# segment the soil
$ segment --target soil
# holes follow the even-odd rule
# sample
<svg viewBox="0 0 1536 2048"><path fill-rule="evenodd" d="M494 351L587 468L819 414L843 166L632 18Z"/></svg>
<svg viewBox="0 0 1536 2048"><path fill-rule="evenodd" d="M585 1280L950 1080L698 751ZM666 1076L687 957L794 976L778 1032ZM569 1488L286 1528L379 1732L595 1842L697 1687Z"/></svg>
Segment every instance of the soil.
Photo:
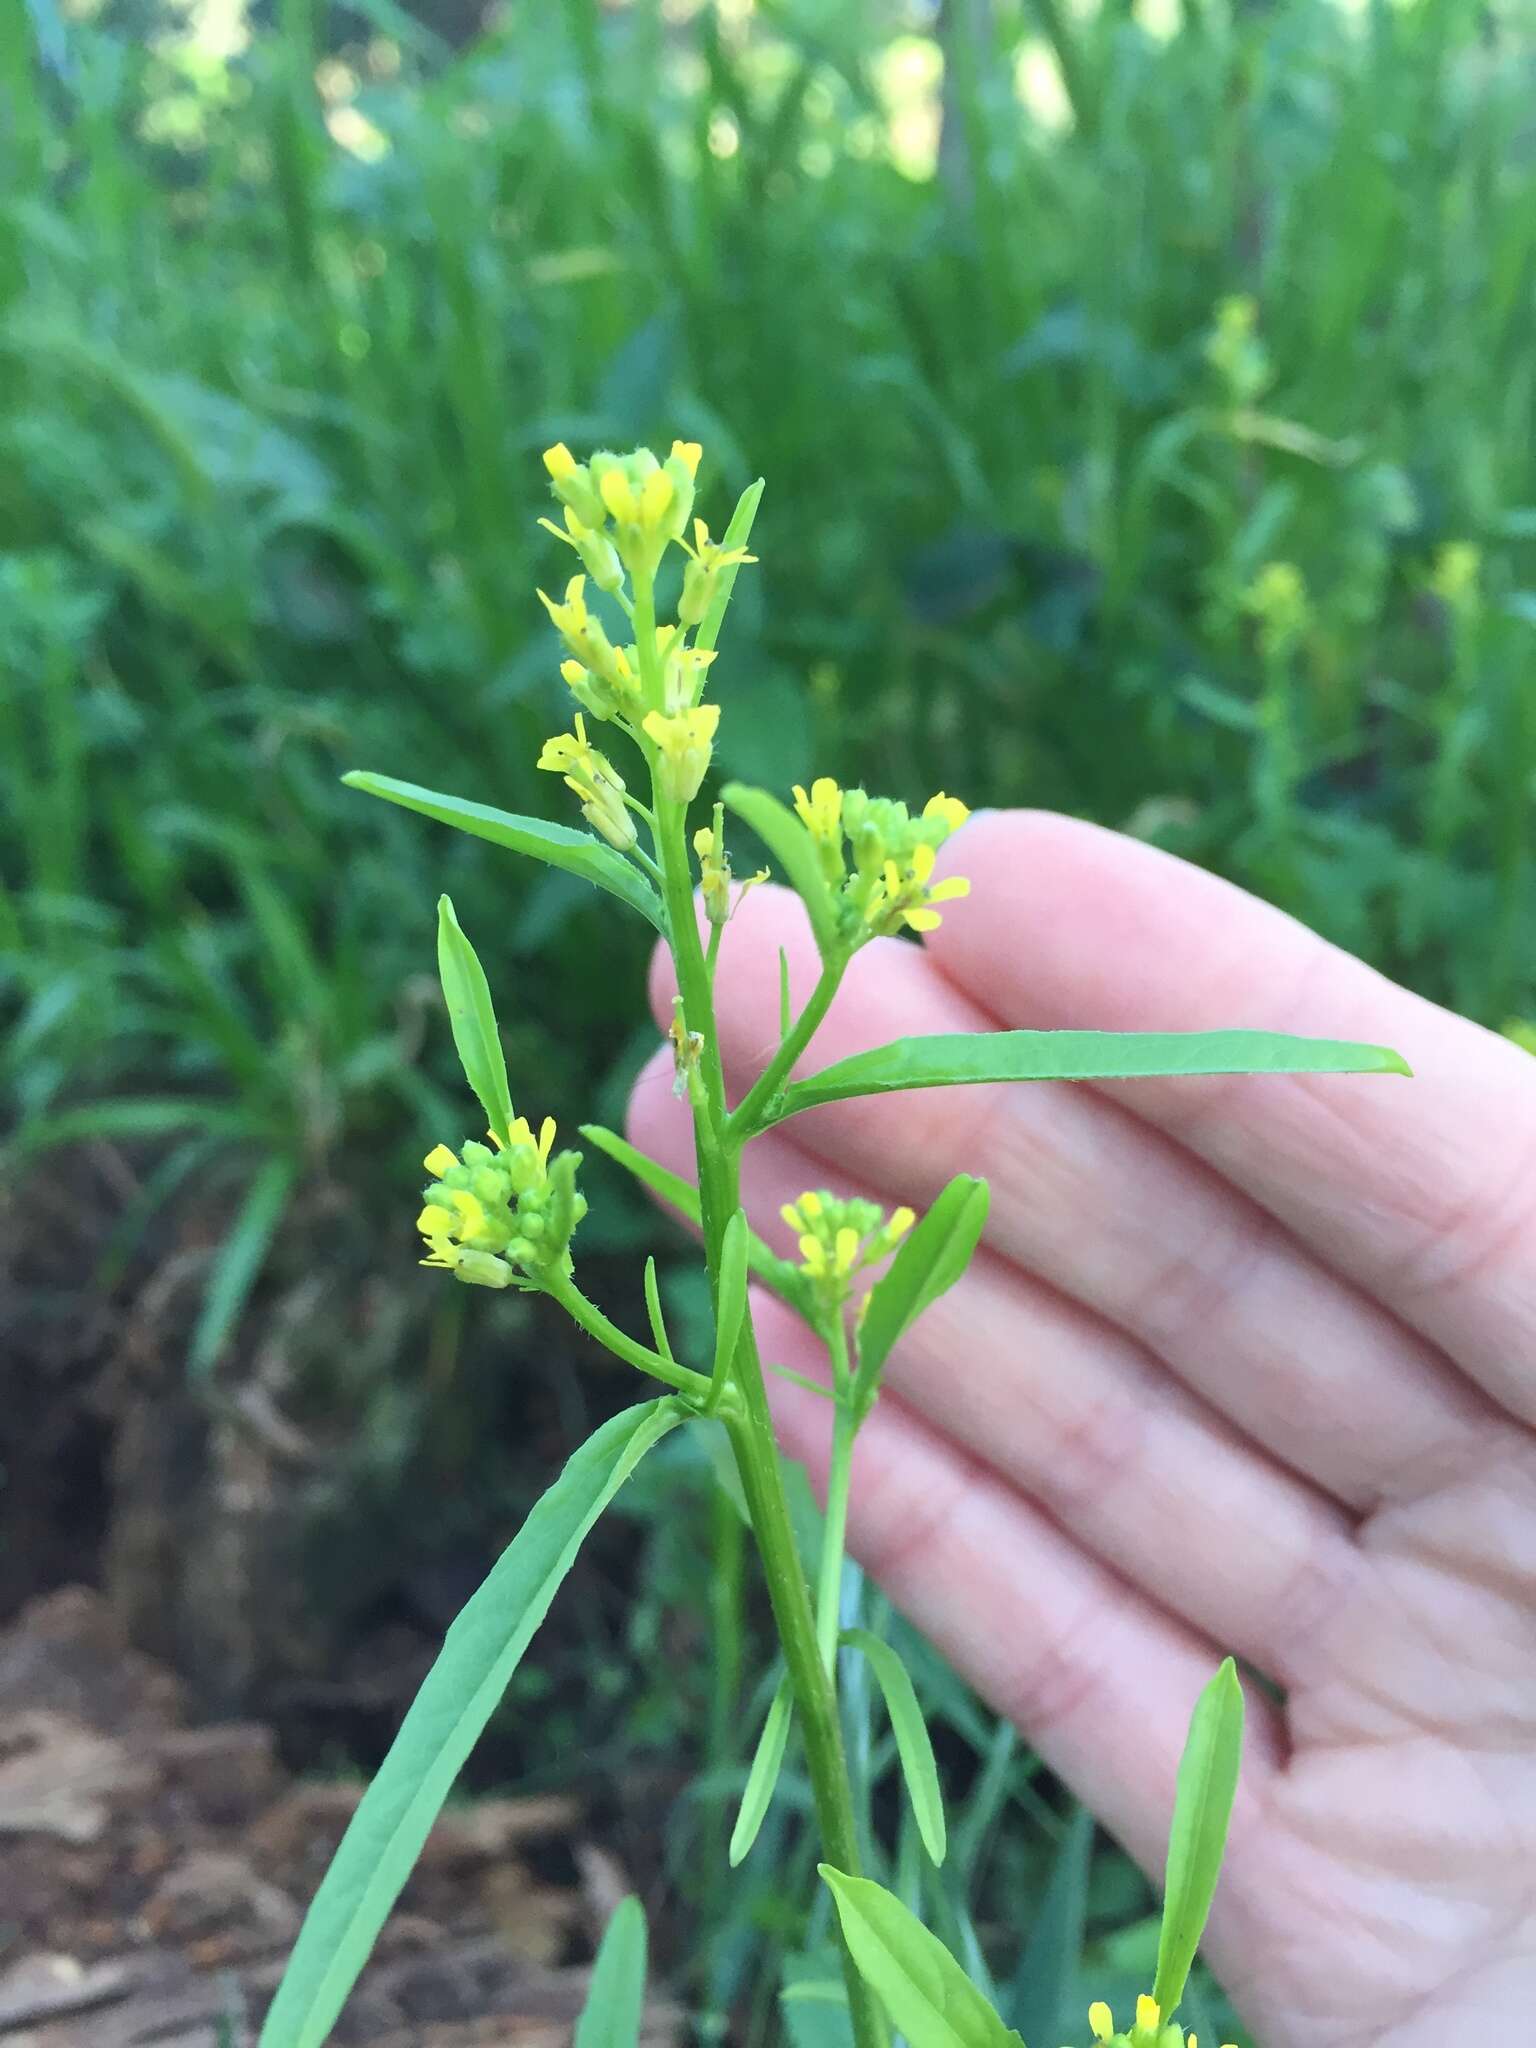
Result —
<svg viewBox="0 0 1536 2048"><path fill-rule="evenodd" d="M135 1650L104 1600L80 1587L34 1599L0 1636L0 2048L249 2048L313 1890L360 1796L361 1784L299 1782L281 1765L272 1728L256 1721L194 1724L183 1685L165 1666ZM630 1885L626 1873L588 1837L587 1815L575 1797L487 1798L442 1816L332 2038L339 2048L564 2048L584 1997L594 1937ZM647 2048L670 2048L680 2035L680 2014L653 1988L644 2031Z"/></svg>

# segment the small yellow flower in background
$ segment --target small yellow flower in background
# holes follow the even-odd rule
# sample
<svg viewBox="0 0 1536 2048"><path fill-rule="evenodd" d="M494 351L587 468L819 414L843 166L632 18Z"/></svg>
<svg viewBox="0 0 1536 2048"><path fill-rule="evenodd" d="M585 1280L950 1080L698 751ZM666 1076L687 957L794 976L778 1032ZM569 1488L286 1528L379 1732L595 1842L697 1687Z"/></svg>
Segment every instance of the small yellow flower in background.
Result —
<svg viewBox="0 0 1536 2048"><path fill-rule="evenodd" d="M620 851L627 851L637 840L636 828L624 800L625 782L604 755L589 744L582 714L576 713L573 733L557 735L545 742L536 765L541 770L560 773L581 802L584 817L606 841Z"/></svg>
<svg viewBox="0 0 1536 2048"><path fill-rule="evenodd" d="M675 802L686 804L696 795L710 764L714 737L721 713L717 705L705 705L671 715L655 711L648 713L641 728L658 749L657 778L663 794Z"/></svg>
<svg viewBox="0 0 1536 2048"><path fill-rule="evenodd" d="M898 1208L887 1218L877 1204L858 1198L844 1199L813 1189L780 1209L784 1221L796 1235L804 1273L830 1308L838 1308L850 1296L854 1276L889 1256L916 1220L911 1208Z"/></svg>
<svg viewBox="0 0 1536 2048"><path fill-rule="evenodd" d="M713 602L723 571L740 565L756 563L758 559L741 547L729 548L710 539L708 526L697 518L694 522L694 545L680 542L689 559L684 575L682 593L679 603L679 619L684 626L696 626L705 619Z"/></svg>
<svg viewBox="0 0 1536 2048"><path fill-rule="evenodd" d="M1304 577L1296 565L1281 560L1265 564L1243 595L1243 608L1257 620L1259 643L1266 658L1280 658L1294 650L1311 626L1312 610Z"/></svg>
<svg viewBox="0 0 1536 2048"><path fill-rule="evenodd" d="M1465 615L1475 611L1479 600L1482 566L1481 550L1474 544L1466 541L1452 541L1444 544L1437 553L1429 579L1429 588L1451 611Z"/></svg>

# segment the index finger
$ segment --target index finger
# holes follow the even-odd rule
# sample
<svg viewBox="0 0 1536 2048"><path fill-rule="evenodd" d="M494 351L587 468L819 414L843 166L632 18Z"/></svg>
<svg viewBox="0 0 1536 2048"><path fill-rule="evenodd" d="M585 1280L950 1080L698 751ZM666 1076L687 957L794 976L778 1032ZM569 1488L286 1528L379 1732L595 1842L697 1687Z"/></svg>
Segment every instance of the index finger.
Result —
<svg viewBox="0 0 1536 2048"><path fill-rule="evenodd" d="M1311 1246L1324 1261L1360 1282L1526 1420L1536 1419L1536 1173L1536 1061L1515 1045L1399 987L1273 907L1169 854L1092 825L1040 812L980 814L945 850L947 869L970 876L973 892L926 942L943 975L1010 1026L1167 1030L1254 1027L1392 1043L1409 1059L1414 1082L1330 1075L1095 1083L1219 1170Z"/></svg>

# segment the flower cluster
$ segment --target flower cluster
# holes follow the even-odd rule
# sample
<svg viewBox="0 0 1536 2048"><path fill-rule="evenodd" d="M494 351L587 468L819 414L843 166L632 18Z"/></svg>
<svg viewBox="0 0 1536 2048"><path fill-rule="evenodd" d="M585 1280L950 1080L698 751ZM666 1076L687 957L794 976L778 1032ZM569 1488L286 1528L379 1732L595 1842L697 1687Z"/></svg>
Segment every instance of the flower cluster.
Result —
<svg viewBox="0 0 1536 2048"><path fill-rule="evenodd" d="M803 1271L825 1306L835 1311L848 1300L855 1275L889 1256L916 1219L911 1208L899 1207L888 1218L876 1203L857 1198L843 1199L824 1191L809 1191L781 1209L781 1216L797 1236Z"/></svg>
<svg viewBox="0 0 1536 2048"><path fill-rule="evenodd" d="M917 819L897 800L871 797L861 789L842 790L831 778L819 778L809 792L797 785L794 792L796 812L815 843L824 875L840 896L846 935L856 944L870 937L895 934L905 928L920 932L932 930L942 922L936 905L969 895L969 882L960 876L933 883L937 851L970 815L963 802L941 792L930 799Z"/></svg>
<svg viewBox="0 0 1536 2048"><path fill-rule="evenodd" d="M1094 2042L1109 2048L1198 2048L1198 2038L1193 2032L1187 2036L1175 2020L1163 2021L1158 2003L1151 1997L1144 1994L1138 1998L1135 2021L1128 2032L1116 2031L1110 2007L1104 2001L1096 2001L1090 2006L1088 2018Z"/></svg>
<svg viewBox="0 0 1536 2048"><path fill-rule="evenodd" d="M688 644L688 635L709 616L726 573L756 559L744 549L713 541L703 520L694 520L692 545L684 537L693 503L700 444L676 441L665 463L643 447L623 456L601 451L580 465L563 442L546 451L544 461L564 513L564 527L546 519L539 523L578 553L583 571L570 579L562 600L538 593L568 652L561 674L584 713L615 723L648 752L661 796L684 806L696 795L711 762L719 708L699 702L715 650ZM561 735L547 744L539 764L565 774L590 824L620 851L632 851L637 835L622 798L624 784L608 762L590 748L578 718L576 736ZM653 607L654 574L662 556L675 541L687 557L676 623L656 624ZM586 602L587 579L614 597L636 628L636 642L617 646Z"/></svg>
<svg viewBox="0 0 1536 2048"><path fill-rule="evenodd" d="M549 1272L570 1273L569 1242L588 1205L574 1185L580 1154L567 1151L550 1161L556 1125L546 1118L537 1140L526 1120L518 1117L511 1125L508 1145L465 1142L457 1155L444 1143L436 1146L423 1163L433 1177L416 1223L430 1251L421 1264L447 1269L463 1282L491 1287L540 1285Z"/></svg>

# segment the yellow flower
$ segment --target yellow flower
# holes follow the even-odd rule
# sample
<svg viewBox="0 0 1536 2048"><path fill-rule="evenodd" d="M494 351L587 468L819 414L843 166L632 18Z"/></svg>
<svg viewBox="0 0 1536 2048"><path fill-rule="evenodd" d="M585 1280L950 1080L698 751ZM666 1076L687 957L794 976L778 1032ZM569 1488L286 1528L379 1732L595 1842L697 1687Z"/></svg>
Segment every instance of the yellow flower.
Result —
<svg viewBox="0 0 1536 2048"><path fill-rule="evenodd" d="M669 716L653 710L645 718L642 729L658 749L657 779L664 795L674 802L686 804L696 795L711 761L713 740L720 714L718 705L704 705Z"/></svg>
<svg viewBox="0 0 1536 2048"><path fill-rule="evenodd" d="M1198 2048L1198 2037L1192 2033L1186 2036L1175 2020L1164 2022L1157 2002L1150 1995L1142 1994L1137 2001L1135 2022L1127 2033L1116 2032L1110 2005L1103 2001L1096 2001L1089 2007L1088 2022L1094 2041L1101 2044L1113 2044L1113 2048Z"/></svg>
<svg viewBox="0 0 1536 2048"><path fill-rule="evenodd" d="M943 920L933 905L964 898L971 892L969 879L953 877L932 885L929 880L937 858L933 845L920 844L914 848L905 872L891 859L885 863L882 880L873 891L865 908L865 920L872 928L890 934L905 926L920 933L936 929Z"/></svg>
<svg viewBox="0 0 1536 2048"><path fill-rule="evenodd" d="M681 544L690 559L684 571L683 589L679 604L679 618L686 627L700 624L708 614L724 570L755 562L759 559L742 547L727 548L724 544L711 541L707 525L697 518L694 522L694 544L691 548L685 539Z"/></svg>
<svg viewBox="0 0 1536 2048"><path fill-rule="evenodd" d="M823 1191L809 1191L781 1208L782 1218L796 1235L802 1269L830 1308L837 1309L848 1297L854 1275L888 1256L915 1222L913 1210L899 1207L887 1219L876 1204L857 1198L843 1200Z"/></svg>
<svg viewBox="0 0 1536 2048"><path fill-rule="evenodd" d="M807 829L819 843L835 842L840 836L842 827L843 791L831 777L821 777L814 780L809 797L802 785L795 785L793 790L795 811Z"/></svg>
<svg viewBox="0 0 1536 2048"><path fill-rule="evenodd" d="M946 837L956 831L969 819L970 810L961 800L947 796L944 792L939 792L929 799L922 814L924 819L940 819L944 825Z"/></svg>
<svg viewBox="0 0 1536 2048"><path fill-rule="evenodd" d="M504 1144L492 1134L491 1145L466 1142L458 1154L444 1144L435 1145L424 1161L435 1182L428 1188L416 1223L430 1254L421 1263L450 1271L461 1281L498 1288L519 1284L518 1269L535 1283L555 1265L569 1270L568 1240L587 1207L574 1186L576 1155L568 1153L549 1166L556 1131L553 1119L545 1119L537 1138L525 1117L512 1119Z"/></svg>
<svg viewBox="0 0 1536 2048"><path fill-rule="evenodd" d="M604 755L589 744L582 715L577 712L574 721L575 732L557 735L546 741L536 764L539 769L559 773L581 802L584 817L603 838L620 851L626 851L636 842L636 828L624 800L625 782Z"/></svg>
<svg viewBox="0 0 1536 2048"><path fill-rule="evenodd" d="M603 532L584 524L571 506L566 505L564 527L543 516L538 520L539 526L570 546L578 553L587 572L599 588L616 593L623 585L622 565L612 543Z"/></svg>

